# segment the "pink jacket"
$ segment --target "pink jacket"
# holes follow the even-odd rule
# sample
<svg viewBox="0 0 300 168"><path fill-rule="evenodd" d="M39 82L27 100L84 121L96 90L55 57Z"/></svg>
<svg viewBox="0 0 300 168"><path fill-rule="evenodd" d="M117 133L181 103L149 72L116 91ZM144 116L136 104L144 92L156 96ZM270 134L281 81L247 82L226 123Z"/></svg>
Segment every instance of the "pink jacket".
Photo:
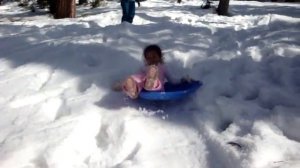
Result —
<svg viewBox="0 0 300 168"><path fill-rule="evenodd" d="M162 64L158 64L157 67L158 67L159 75L158 80L156 81L157 83L151 90L155 91L164 90L164 84L166 80L166 69L164 65ZM140 91L144 88L144 84L146 79L147 69L148 71L148 66L145 66L136 74L131 75L132 78L137 82L139 91Z"/></svg>

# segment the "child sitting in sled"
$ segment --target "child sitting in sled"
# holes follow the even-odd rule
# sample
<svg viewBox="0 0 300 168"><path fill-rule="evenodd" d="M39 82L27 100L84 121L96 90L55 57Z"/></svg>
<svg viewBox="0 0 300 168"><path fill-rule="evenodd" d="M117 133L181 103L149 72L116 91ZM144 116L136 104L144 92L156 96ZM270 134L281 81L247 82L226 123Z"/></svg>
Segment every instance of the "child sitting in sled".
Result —
<svg viewBox="0 0 300 168"><path fill-rule="evenodd" d="M145 65L141 71L128 77L122 82L118 86L114 86L114 89L117 90L121 89L121 90L132 99L136 99L141 91L144 89L148 91L159 91L164 90L164 84L167 77L166 70L161 49L159 46L154 44L155 45L150 45L145 48L143 52L143 54Z"/></svg>

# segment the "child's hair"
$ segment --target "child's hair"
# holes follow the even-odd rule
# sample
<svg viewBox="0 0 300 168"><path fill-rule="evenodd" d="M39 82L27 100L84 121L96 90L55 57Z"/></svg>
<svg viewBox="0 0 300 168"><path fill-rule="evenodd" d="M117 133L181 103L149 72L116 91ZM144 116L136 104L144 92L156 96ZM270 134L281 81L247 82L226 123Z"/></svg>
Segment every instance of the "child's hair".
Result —
<svg viewBox="0 0 300 168"><path fill-rule="evenodd" d="M144 59L146 59L146 55L150 52L152 51L156 52L160 59L159 63L163 63L164 62L163 57L162 51L160 47L158 45L154 44L150 45L147 45L149 46L145 47L143 54L144 55Z"/></svg>

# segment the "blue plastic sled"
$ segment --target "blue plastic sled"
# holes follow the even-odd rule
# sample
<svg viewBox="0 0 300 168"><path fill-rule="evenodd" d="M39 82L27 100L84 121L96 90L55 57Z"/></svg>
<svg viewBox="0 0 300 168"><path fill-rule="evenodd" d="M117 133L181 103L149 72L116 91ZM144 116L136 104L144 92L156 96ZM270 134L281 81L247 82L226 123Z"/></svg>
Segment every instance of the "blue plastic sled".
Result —
<svg viewBox="0 0 300 168"><path fill-rule="evenodd" d="M140 94L139 93L139 98L149 100L157 100L155 101L164 100L177 100L182 99L186 97L197 90L199 88L202 86L202 82L198 81L192 81L190 82L185 82L177 84L165 83L165 90L163 91L150 91L142 90Z"/></svg>

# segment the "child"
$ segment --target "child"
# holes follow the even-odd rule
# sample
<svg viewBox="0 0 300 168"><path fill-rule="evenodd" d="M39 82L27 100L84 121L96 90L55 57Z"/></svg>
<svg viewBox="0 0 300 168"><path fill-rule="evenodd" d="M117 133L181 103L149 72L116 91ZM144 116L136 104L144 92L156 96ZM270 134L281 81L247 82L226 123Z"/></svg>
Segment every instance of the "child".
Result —
<svg viewBox="0 0 300 168"><path fill-rule="evenodd" d="M136 99L141 91L143 89L151 91L155 91L164 90L164 84L166 76L166 71L164 65L163 57L161 49L158 45L148 45L144 50L143 54L145 63L145 67L138 73L130 76L125 80L124 80L122 84L122 88L123 92L133 99Z"/></svg>

